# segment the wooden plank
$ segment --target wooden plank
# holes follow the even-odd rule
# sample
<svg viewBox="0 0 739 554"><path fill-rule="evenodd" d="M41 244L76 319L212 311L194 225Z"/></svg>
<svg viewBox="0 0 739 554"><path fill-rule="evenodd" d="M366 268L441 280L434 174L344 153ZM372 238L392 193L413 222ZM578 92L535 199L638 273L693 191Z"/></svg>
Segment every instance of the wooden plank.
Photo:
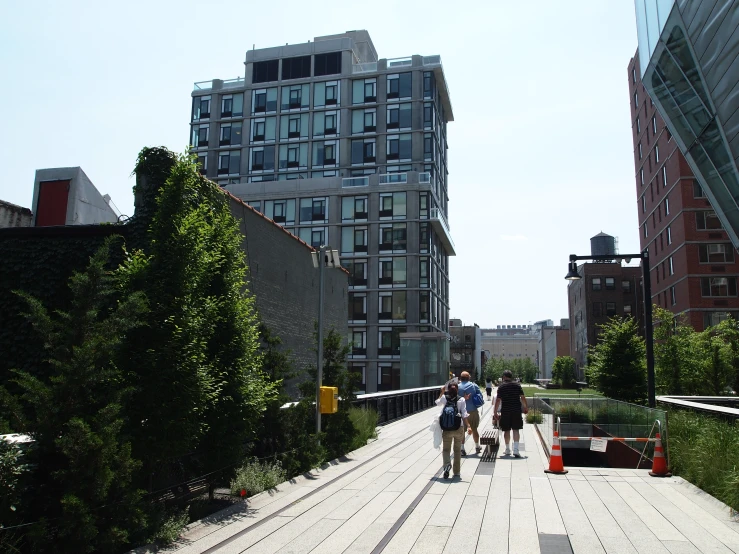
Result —
<svg viewBox="0 0 739 554"><path fill-rule="evenodd" d="M577 497L570 483L566 481L555 481L550 483L554 495L573 550L574 554L606 554L599 539Z"/></svg>

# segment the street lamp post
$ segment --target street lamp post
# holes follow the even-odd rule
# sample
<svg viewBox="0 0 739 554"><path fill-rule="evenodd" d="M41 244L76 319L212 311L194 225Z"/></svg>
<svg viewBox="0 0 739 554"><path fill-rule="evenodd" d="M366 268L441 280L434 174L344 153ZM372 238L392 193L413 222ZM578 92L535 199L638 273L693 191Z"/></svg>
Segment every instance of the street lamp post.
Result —
<svg viewBox="0 0 739 554"><path fill-rule="evenodd" d="M625 260L627 264L633 259L640 259L642 264L644 291L645 323L645 332L648 392L648 402L650 408L656 408L655 385L654 350L651 292L651 280L648 248L638 254L617 254L582 256L571 254L569 258L568 272L564 279L571 280L581 280L576 261L581 260L602 261Z"/></svg>
<svg viewBox="0 0 739 554"><path fill-rule="evenodd" d="M319 293L317 345L317 365L316 388L316 433L321 433L320 394L322 383L323 349L324 299L324 267L334 268L340 266L339 254L337 250L332 250L330 246L321 245L318 251L312 251L313 265L319 269Z"/></svg>

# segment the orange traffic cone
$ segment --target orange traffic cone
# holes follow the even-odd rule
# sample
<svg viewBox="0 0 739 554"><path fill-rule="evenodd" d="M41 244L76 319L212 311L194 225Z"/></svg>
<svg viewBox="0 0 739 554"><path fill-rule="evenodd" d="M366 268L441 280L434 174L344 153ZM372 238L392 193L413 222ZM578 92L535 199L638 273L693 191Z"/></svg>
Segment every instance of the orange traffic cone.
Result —
<svg viewBox="0 0 739 554"><path fill-rule="evenodd" d="M660 436L658 432L656 435L655 449L653 459L653 465L652 470L648 473L652 476L657 477L671 477L672 475L668 470Z"/></svg>
<svg viewBox="0 0 739 554"><path fill-rule="evenodd" d="M564 469L560 445L559 436L558 432L554 430L552 449L549 461L549 469L545 469L545 473L560 474L565 474L569 472Z"/></svg>

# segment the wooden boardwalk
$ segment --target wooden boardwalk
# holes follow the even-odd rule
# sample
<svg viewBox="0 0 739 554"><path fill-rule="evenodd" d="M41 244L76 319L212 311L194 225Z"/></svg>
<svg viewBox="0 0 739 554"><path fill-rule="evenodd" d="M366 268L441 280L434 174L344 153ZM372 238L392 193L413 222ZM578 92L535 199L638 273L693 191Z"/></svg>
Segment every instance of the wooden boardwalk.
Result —
<svg viewBox="0 0 739 554"><path fill-rule="evenodd" d="M532 426L524 425L521 459L500 456L493 462L481 462L470 437L467 442L468 457L463 458L460 481L441 478L441 453L433 448L431 434L427 429L438 410L434 408L380 428L379 439L350 454L349 459L300 477L250 499L247 506L190 525L181 540L169 550L180 554L227 553L358 553L371 554L462 553L561 554L634 553L657 554L712 553L739 554L739 522L723 504L679 478L653 479L643 470L569 468L568 475L546 475L547 457ZM491 407L487 402L481 426L490 425Z"/></svg>

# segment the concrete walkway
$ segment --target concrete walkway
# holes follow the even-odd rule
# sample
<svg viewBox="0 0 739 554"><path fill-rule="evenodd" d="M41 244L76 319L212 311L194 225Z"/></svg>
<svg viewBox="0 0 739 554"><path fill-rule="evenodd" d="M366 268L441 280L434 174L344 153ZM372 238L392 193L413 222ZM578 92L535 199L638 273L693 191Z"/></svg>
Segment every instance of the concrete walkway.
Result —
<svg viewBox="0 0 739 554"><path fill-rule="evenodd" d="M462 459L461 480L444 480L441 476L441 453L433 448L431 434L427 429L438 410L433 408L380 428L378 440L350 454L347 461L336 463L249 499L248 507L190 525L179 543L170 549L180 554L227 553L439 553L592 554L599 553L630 554L739 553L739 521L732 519L729 508L680 478L652 479L645 470L569 468L568 475L546 475L547 458L532 425L525 425L522 440L522 459L499 457L493 462L480 462L470 438L467 443L468 457ZM490 425L491 407L487 402L481 427Z"/></svg>

